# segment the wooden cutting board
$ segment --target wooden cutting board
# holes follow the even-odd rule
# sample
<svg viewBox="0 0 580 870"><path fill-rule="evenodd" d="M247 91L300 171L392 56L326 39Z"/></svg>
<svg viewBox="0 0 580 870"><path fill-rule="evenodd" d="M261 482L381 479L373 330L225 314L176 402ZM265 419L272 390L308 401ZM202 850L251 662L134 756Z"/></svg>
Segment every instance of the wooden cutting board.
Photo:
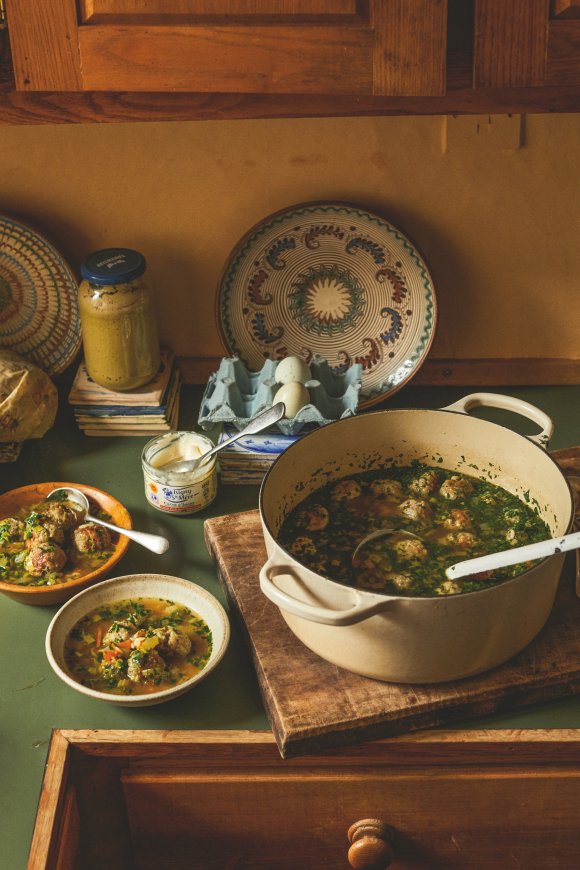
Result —
<svg viewBox="0 0 580 870"><path fill-rule="evenodd" d="M231 605L232 615L240 619L250 646L264 703L281 756L288 757L451 723L580 693L580 599L575 595L575 554L568 555L552 614L538 637L515 658L483 675L452 682L428 686L386 683L353 674L321 659L304 646L287 627L277 607L263 596L257 578L266 556L258 510L207 519L204 524L206 542ZM580 448L553 454L567 474L579 474Z"/></svg>

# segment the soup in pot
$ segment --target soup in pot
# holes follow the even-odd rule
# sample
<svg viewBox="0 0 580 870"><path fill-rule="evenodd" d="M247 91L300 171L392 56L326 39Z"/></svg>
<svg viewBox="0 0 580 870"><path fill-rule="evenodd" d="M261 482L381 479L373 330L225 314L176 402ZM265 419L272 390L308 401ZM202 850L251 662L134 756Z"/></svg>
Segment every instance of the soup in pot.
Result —
<svg viewBox="0 0 580 870"><path fill-rule="evenodd" d="M458 580L448 580L445 575L446 568L459 561L550 538L550 531L526 493L524 501L499 486L472 476L416 462L408 466L360 473L324 486L308 496L284 519L278 538L280 544L298 561L314 572L344 584L391 595L418 597L446 595L474 591L495 585L528 569L533 563L520 564ZM380 529L393 529L395 534L378 537L364 546L353 563L353 553L363 538Z"/></svg>

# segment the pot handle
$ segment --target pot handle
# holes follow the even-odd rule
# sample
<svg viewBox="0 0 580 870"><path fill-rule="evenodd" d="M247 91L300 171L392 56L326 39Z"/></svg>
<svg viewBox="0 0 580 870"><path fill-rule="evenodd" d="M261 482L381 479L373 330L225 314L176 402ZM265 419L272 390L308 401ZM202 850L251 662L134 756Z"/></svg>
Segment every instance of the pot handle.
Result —
<svg viewBox="0 0 580 870"><path fill-rule="evenodd" d="M492 393L482 392L467 395L454 403L443 408L440 410L449 410L467 414L470 409L477 407L494 407L510 411L526 417L536 423L543 430L538 434L525 436L531 441L546 449L554 431L554 425L550 417L539 408L523 400L510 396Z"/></svg>
<svg viewBox="0 0 580 870"><path fill-rule="evenodd" d="M356 599L352 607L342 610L333 610L308 603L298 599L276 586L273 581L273 577L282 574L286 574L301 582L290 566L275 564L275 558L270 558L262 568L259 575L260 587L267 598L281 609L288 611L294 615L316 623L337 626L343 626L357 623L386 609L390 604L390 598L370 603L365 603L358 594L357 590L352 590Z"/></svg>

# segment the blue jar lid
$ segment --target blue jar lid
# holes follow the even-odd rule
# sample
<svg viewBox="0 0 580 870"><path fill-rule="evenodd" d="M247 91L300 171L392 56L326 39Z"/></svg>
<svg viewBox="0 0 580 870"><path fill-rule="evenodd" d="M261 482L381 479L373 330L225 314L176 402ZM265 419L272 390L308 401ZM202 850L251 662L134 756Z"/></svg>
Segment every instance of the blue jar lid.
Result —
<svg viewBox="0 0 580 870"><path fill-rule="evenodd" d="M81 276L94 284L103 285L111 285L129 282L143 274L146 268L146 261L143 255L136 251L125 248L109 248L92 253L85 259L81 266Z"/></svg>

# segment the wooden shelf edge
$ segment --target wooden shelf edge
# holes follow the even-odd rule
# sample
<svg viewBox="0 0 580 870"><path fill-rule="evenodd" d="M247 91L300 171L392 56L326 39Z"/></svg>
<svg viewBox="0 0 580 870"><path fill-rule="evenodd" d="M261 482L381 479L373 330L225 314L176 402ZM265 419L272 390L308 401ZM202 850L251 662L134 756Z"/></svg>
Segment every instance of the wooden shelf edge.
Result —
<svg viewBox="0 0 580 870"><path fill-rule="evenodd" d="M576 385L580 384L580 359L517 358L505 359L441 359L431 358L426 361L411 381L412 385L429 386L485 386ZM222 357L216 356L190 357L181 356L178 360L185 384L205 384L210 375L217 371Z"/></svg>
<svg viewBox="0 0 580 870"><path fill-rule="evenodd" d="M81 124L107 123L317 117L341 117L403 115L573 113L580 112L580 86L502 90L465 88L451 91L444 97L378 97L247 94L127 93L95 92L19 93L10 83L0 86L0 126L83 123Z"/></svg>

